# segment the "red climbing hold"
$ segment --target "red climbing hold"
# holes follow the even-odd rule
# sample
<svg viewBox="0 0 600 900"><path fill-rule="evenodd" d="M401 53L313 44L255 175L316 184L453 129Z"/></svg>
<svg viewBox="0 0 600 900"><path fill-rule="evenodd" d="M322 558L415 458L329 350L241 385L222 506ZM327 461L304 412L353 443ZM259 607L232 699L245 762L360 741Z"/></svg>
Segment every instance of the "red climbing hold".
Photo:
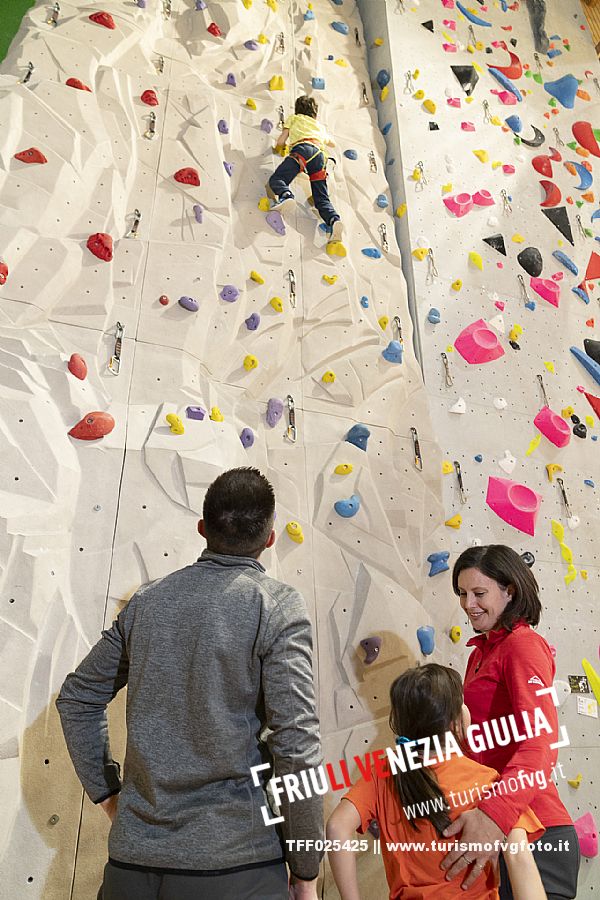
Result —
<svg viewBox="0 0 600 900"><path fill-rule="evenodd" d="M158 106L159 104L158 98L155 91L152 89L147 89L142 93L141 98L142 102L150 106Z"/></svg>
<svg viewBox="0 0 600 900"><path fill-rule="evenodd" d="M168 305L169 303L169 297L166 295L161 295L159 298L159 303L164 306Z"/></svg>
<svg viewBox="0 0 600 900"><path fill-rule="evenodd" d="M600 255L592 251L588 264L584 281L589 281L592 279L600 277Z"/></svg>
<svg viewBox="0 0 600 900"><path fill-rule="evenodd" d="M5 285L8 275L8 267L4 262L0 262L0 285Z"/></svg>
<svg viewBox="0 0 600 900"><path fill-rule="evenodd" d="M114 30L116 27L115 23L112 17L109 13L104 11L99 11L101 12L96 12L90 15L89 18L93 22L111 30Z"/></svg>
<svg viewBox="0 0 600 900"><path fill-rule="evenodd" d="M582 392L590 404L592 408L598 417L600 417L600 398L597 397L583 390Z"/></svg>
<svg viewBox="0 0 600 900"><path fill-rule="evenodd" d="M495 69L510 79L513 80L519 79L523 73L523 68L520 60L518 56L508 49L504 41L501 41L501 46L510 54L510 65L506 66L494 66Z"/></svg>
<svg viewBox="0 0 600 900"><path fill-rule="evenodd" d="M533 158L531 162L536 172L548 178L551 178L553 173L552 170L551 158L547 155L538 155Z"/></svg>
<svg viewBox="0 0 600 900"><path fill-rule="evenodd" d="M593 155L600 158L600 148L590 122L580 121L572 124L572 131L576 141Z"/></svg>
<svg viewBox="0 0 600 900"><path fill-rule="evenodd" d="M83 418L67 433L71 436L79 440L97 440L110 433L115 428L115 419L108 413L100 411L91 411Z"/></svg>
<svg viewBox="0 0 600 900"><path fill-rule="evenodd" d="M70 78L66 80L66 85L79 90L90 92L92 92L90 88L86 85L78 78Z"/></svg>
<svg viewBox="0 0 600 900"><path fill-rule="evenodd" d="M595 327L595 319L593 318L586 320L586 326L591 328Z"/></svg>
<svg viewBox="0 0 600 900"><path fill-rule="evenodd" d="M544 180L540 182L541 187L545 190L545 200L540 204L542 208L552 208L558 206L561 200L561 193L559 188L552 182Z"/></svg>
<svg viewBox="0 0 600 900"><path fill-rule="evenodd" d="M29 164L37 163L38 164L44 164L48 162L47 158L45 156L40 150L34 147L28 149L14 154L14 158L24 163Z"/></svg>
<svg viewBox="0 0 600 900"><path fill-rule="evenodd" d="M199 175L196 169L192 167L184 167L176 172L173 177L177 182L188 185L197 186L201 185Z"/></svg>
<svg viewBox="0 0 600 900"><path fill-rule="evenodd" d="M85 380L88 371L86 363L82 356L74 352L71 356L67 365L68 369L74 376L80 380Z"/></svg>
<svg viewBox="0 0 600 900"><path fill-rule="evenodd" d="M218 37L222 36L222 33L220 29L216 24L217 23L212 22L207 28L207 31L213 35L213 36Z"/></svg>
<svg viewBox="0 0 600 900"><path fill-rule="evenodd" d="M555 148L551 147L549 156L552 161L558 162L562 161L562 157L559 151Z"/></svg>
<svg viewBox="0 0 600 900"><path fill-rule="evenodd" d="M111 261L113 257L113 241L111 235L104 233L97 233L90 235L87 241L87 246L91 253L103 261Z"/></svg>

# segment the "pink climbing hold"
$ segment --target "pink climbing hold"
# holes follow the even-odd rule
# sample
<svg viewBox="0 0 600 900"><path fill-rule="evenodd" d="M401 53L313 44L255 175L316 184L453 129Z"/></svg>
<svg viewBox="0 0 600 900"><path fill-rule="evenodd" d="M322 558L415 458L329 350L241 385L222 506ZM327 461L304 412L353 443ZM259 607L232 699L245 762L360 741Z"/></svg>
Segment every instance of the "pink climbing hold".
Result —
<svg viewBox="0 0 600 900"><path fill-rule="evenodd" d="M26 164L46 164L48 161L44 154L37 148L33 147L28 149L14 154L14 158Z"/></svg>
<svg viewBox="0 0 600 900"><path fill-rule="evenodd" d="M79 440L89 441L99 439L110 433L115 428L115 419L108 413L100 411L92 411L82 418L67 434Z"/></svg>
<svg viewBox="0 0 600 900"><path fill-rule="evenodd" d="M592 858L598 856L598 830L593 816L591 812L587 812L573 822L578 837L581 854L587 858Z"/></svg>
<svg viewBox="0 0 600 900"><path fill-rule="evenodd" d="M200 186L200 178L196 169L192 167L184 167L176 172L173 177L177 182L188 185L195 186Z"/></svg>
<svg viewBox="0 0 600 900"><path fill-rule="evenodd" d="M490 192L482 188L473 195L473 203L479 206L488 206L495 205L495 202Z"/></svg>
<svg viewBox="0 0 600 900"><path fill-rule="evenodd" d="M475 129L475 125L472 122L466 121L465 121L461 123L461 129L466 132L473 132L477 129Z"/></svg>
<svg viewBox="0 0 600 900"><path fill-rule="evenodd" d="M530 286L538 295L554 306L558 308L560 297L560 287L555 280L532 277L530 279Z"/></svg>
<svg viewBox="0 0 600 900"><path fill-rule="evenodd" d="M113 17L109 13L104 11L92 13L88 18L95 23L100 25L113 31L116 27Z"/></svg>
<svg viewBox="0 0 600 900"><path fill-rule="evenodd" d="M505 522L518 530L533 536L535 535L535 525L542 499L540 495L525 485L506 479L490 476L488 483L486 501L489 507Z"/></svg>
<svg viewBox="0 0 600 900"><path fill-rule="evenodd" d="M146 89L142 94L140 99L146 105L154 107L159 105L158 98L156 92L152 89Z"/></svg>
<svg viewBox="0 0 600 900"><path fill-rule="evenodd" d="M504 355L504 350L500 343L497 335L484 320L480 319L465 328L459 335L454 343L456 349L469 364L480 364L493 361Z"/></svg>
<svg viewBox="0 0 600 900"><path fill-rule="evenodd" d="M70 358L67 367L69 371L73 375L80 380L84 380L86 378L88 370L87 365L83 357L77 353L73 353Z"/></svg>
<svg viewBox="0 0 600 900"><path fill-rule="evenodd" d="M467 214L473 207L473 199L471 195L465 192L451 197L444 198L443 202L447 209L451 212L458 218L460 218Z"/></svg>
<svg viewBox="0 0 600 900"><path fill-rule="evenodd" d="M502 90L492 89L491 92L497 96L501 103L505 105L516 105L517 99L515 95L511 92L506 90Z"/></svg>
<svg viewBox="0 0 600 900"><path fill-rule="evenodd" d="M87 247L93 255L103 261L108 262L113 259L113 241L111 236L106 233L97 233L90 235L87 241Z"/></svg>
<svg viewBox="0 0 600 900"><path fill-rule="evenodd" d="M88 92L92 92L90 87L83 83L80 79L71 77L65 82L67 86L80 90Z"/></svg>
<svg viewBox="0 0 600 900"><path fill-rule="evenodd" d="M540 410L534 419L534 424L543 435L552 443L559 448L563 448L569 444L571 437L571 431L570 427L560 414L554 413L547 405Z"/></svg>
<svg viewBox="0 0 600 900"><path fill-rule="evenodd" d="M505 164L502 166L502 170L505 175L510 175L515 174L516 170L515 166L512 164Z"/></svg>
<svg viewBox="0 0 600 900"><path fill-rule="evenodd" d="M9 272L8 267L4 262L0 262L0 285L4 285L8 277Z"/></svg>

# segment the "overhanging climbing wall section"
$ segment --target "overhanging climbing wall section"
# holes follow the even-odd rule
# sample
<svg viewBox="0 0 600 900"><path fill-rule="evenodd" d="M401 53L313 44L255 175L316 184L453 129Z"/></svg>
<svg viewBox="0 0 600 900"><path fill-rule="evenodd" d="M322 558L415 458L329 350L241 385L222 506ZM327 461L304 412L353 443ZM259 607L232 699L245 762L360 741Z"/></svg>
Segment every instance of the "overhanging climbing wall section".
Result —
<svg viewBox="0 0 600 900"><path fill-rule="evenodd" d="M598 65L582 11L577 2L548 4L548 45L535 49L526 4L493 4L474 10L453 0L426 0L413 6L408 2L364 4L368 35L385 34L380 47L371 41L372 75L392 78L387 91L375 82L381 125L390 121L389 137L399 139L404 179L398 222L406 269L413 273L428 397L444 459L445 548L453 558L474 541L507 543L528 556L542 589L544 611L540 631L555 648L561 723L567 726L570 744L559 752L565 776L558 778L559 791L574 820L597 813L598 724L595 694L568 691L568 675L584 675L583 659L597 669L599 634L596 597L600 573L598 496L600 470L597 438L600 388L597 283L600 272L598 217L599 194L598 135L600 92ZM600 877L598 858L583 858L578 896L591 897ZM450 576L441 575L441 589L450 594ZM463 494L455 466L460 465Z"/></svg>
<svg viewBox="0 0 600 900"><path fill-rule="evenodd" d="M385 149L370 88L362 26L354 4L250 2L196 3L186 0L62 4L52 23L52 8L39 3L27 17L0 73L0 235L3 465L2 552L3 706L0 773L5 801L2 832L2 882L11 897L95 897L106 855L107 820L82 794L64 748L53 700L61 683L138 585L195 560L203 546L194 533L206 487L222 469L255 464L271 478L277 493L277 544L264 558L271 572L303 590L315 625L315 658L326 760L348 759L389 743L387 697L390 682L406 666L423 659L416 629L434 625L439 639L432 659L453 659L438 643L455 620L456 600L436 591L425 559L444 548L441 460L416 359L384 164ZM337 141L330 181L332 197L347 228L343 246L326 253L326 237L307 202L308 180L298 179L296 212L284 221L267 213L263 185L280 159L272 153L278 123L305 90L319 99L321 117ZM114 757L124 761L124 696L109 715ZM360 862L371 896L387 894L382 870L371 853ZM368 664L360 640L381 639L376 659Z"/></svg>

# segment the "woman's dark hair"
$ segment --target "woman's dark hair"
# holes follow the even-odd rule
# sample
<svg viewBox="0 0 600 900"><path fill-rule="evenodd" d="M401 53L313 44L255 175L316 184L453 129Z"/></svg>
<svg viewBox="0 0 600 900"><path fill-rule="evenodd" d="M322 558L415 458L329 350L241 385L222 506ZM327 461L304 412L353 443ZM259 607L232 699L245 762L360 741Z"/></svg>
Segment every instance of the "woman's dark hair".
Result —
<svg viewBox="0 0 600 900"><path fill-rule="evenodd" d="M518 620L523 620L534 627L539 624L541 613L538 584L531 570L516 551L506 545L487 545L467 549L459 557L453 567L452 582L454 593L458 596L460 592L458 584L459 575L463 570L471 568L477 569L489 578L495 581L505 590L511 585L513 589L512 598L499 618L495 629L506 628L509 632Z"/></svg>
<svg viewBox="0 0 600 900"><path fill-rule="evenodd" d="M318 104L313 98L305 95L298 97L295 103L295 114L302 115L306 115L316 119L318 114Z"/></svg>
<svg viewBox="0 0 600 900"><path fill-rule="evenodd" d="M390 727L396 735L408 737L411 741L439 735L443 749L446 732L451 731L454 723L461 720L463 699L462 681L460 675L453 669L433 663L407 670L392 683L390 690L391 710L389 720ZM403 806L428 803L429 811L425 816L441 834L451 821L448 812L450 808L433 769L427 766L417 769L410 769L407 762L407 772L396 771L394 783ZM409 821L415 832L420 830L411 817ZM444 809L438 809L440 797L443 801ZM459 742L462 735L456 735Z"/></svg>
<svg viewBox="0 0 600 900"><path fill-rule="evenodd" d="M226 471L214 480L206 492L203 507L203 516L208 549L214 552L239 556L258 556L265 546L273 526L275 507L275 495L271 484L256 468L242 467Z"/></svg>

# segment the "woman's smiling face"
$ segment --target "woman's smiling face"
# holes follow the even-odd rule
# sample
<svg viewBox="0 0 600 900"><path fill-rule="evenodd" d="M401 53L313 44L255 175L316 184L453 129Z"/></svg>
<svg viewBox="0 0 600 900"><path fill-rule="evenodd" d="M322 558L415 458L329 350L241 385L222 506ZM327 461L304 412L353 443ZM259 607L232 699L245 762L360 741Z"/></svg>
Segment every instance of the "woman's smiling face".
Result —
<svg viewBox="0 0 600 900"><path fill-rule="evenodd" d="M458 580L460 604L463 610L467 613L470 622L475 631L485 633L494 629L501 615L512 598L513 590L511 584L505 589L494 580L486 576L479 570L475 568L468 568L461 571Z"/></svg>

